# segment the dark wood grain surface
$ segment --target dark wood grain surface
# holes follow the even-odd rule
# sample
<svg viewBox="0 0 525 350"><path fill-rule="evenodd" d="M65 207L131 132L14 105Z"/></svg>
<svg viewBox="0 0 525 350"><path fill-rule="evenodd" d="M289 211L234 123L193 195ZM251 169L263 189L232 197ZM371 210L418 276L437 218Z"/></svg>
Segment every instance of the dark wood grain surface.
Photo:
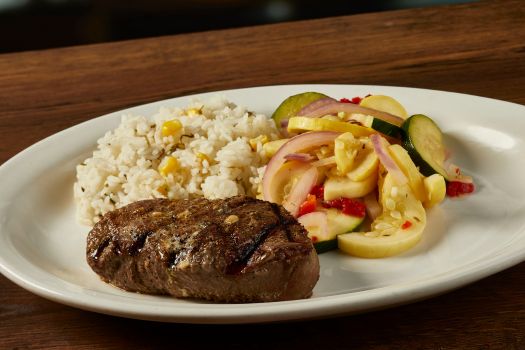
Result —
<svg viewBox="0 0 525 350"><path fill-rule="evenodd" d="M417 87L453 91L490 97L525 104L525 1L501 0L450 6L387 12L247 28L51 50L0 55L0 164L36 141L85 120L132 105L198 92L263 85L305 83L373 84ZM453 292L421 302L366 314L312 321L259 325L213 326L156 323L119 318L77 310L32 295L0 275L0 349L43 348L206 348L205 341L233 349L255 348L430 349L525 349L525 262L512 268Z"/></svg>

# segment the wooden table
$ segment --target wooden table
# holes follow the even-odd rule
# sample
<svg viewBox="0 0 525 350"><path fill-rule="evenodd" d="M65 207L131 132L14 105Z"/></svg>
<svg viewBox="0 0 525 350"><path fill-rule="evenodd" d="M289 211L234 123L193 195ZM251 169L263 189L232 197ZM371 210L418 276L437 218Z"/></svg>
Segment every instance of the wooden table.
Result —
<svg viewBox="0 0 525 350"><path fill-rule="evenodd" d="M198 92L272 84L310 83L377 84L438 89L492 97L525 104L525 1L502 0L432 8L405 10L255 27L50 50L0 55L0 164L38 140L85 120L126 107L156 100ZM158 348L168 346L204 348L203 339L232 349L261 348L447 349L525 349L525 262L517 266L451 293L425 301L367 314L304 322L260 325L214 326L154 323L114 317L82 311L51 302L31 294L0 276L0 348Z"/></svg>

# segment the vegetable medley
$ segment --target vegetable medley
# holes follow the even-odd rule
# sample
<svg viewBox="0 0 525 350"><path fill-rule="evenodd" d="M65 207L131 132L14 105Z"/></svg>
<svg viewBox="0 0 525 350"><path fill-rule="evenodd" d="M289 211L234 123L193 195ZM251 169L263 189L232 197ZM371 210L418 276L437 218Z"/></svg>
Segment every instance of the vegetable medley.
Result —
<svg viewBox="0 0 525 350"><path fill-rule="evenodd" d="M471 178L463 175L458 167L449 163L440 129L432 119L422 114L408 116L404 107L392 97L379 95L337 100L318 92L307 92L286 98L272 116L286 138L265 143L263 148L271 158L265 170L262 183L260 197L265 200L281 204L304 226L319 253L338 248L344 252L358 257L377 258L395 255L410 249L419 242L426 224L426 210L443 201L446 195L459 196L474 192L474 185Z"/></svg>

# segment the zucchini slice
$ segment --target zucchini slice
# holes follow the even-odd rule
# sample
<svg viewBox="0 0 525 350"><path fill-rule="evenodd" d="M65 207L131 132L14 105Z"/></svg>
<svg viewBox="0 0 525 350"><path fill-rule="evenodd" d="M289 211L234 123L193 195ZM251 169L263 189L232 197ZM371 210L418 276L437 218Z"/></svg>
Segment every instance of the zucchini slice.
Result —
<svg viewBox="0 0 525 350"><path fill-rule="evenodd" d="M323 208L322 211L326 212L327 216L328 230L328 234L321 234L318 227L313 226L309 227L304 227L308 230L308 235L314 243L314 247L318 253L322 253L331 250L337 249L338 246L337 241L337 236L340 234L355 231L361 224L364 220L364 217L359 217L343 214L340 210L333 208L329 208L327 209Z"/></svg>
<svg viewBox="0 0 525 350"><path fill-rule="evenodd" d="M394 138L401 139L403 135L403 130L396 125L390 123L381 119L368 115L363 115L355 114L350 117L359 122L364 126L375 130L383 134Z"/></svg>
<svg viewBox="0 0 525 350"><path fill-rule="evenodd" d="M290 96L283 101L273 113L272 118L279 129L283 127L282 123L290 118L295 116L302 108L317 100L324 98L328 98L328 96L324 94L317 92L305 92L296 95Z"/></svg>
<svg viewBox="0 0 525 350"><path fill-rule="evenodd" d="M418 165L421 173L426 176L430 176L437 173L443 176L446 180L450 180L450 177L443 166L445 158L445 149L443 143L443 136L441 130L431 118L421 114L417 114L410 117L403 123L402 128L404 130L403 145L408 152L415 164Z"/></svg>
<svg viewBox="0 0 525 350"><path fill-rule="evenodd" d="M401 139L403 135L402 130L402 129L395 125L383 120L377 118L373 118L373 120L371 124L371 128L378 131L383 134L394 138Z"/></svg>

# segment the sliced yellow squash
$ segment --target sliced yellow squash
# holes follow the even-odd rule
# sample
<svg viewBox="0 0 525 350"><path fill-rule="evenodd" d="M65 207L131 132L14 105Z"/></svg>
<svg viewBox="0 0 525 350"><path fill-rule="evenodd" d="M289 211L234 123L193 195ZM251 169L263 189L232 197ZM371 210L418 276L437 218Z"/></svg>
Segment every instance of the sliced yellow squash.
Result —
<svg viewBox="0 0 525 350"><path fill-rule="evenodd" d="M446 195L446 184L445 180L443 176L439 174L434 174L425 178L423 181L427 196L423 204L426 208L430 208L439 203L443 201Z"/></svg>
<svg viewBox="0 0 525 350"><path fill-rule="evenodd" d="M363 99L360 103L361 106L377 110L398 116L404 119L408 118L408 115L405 109L398 101L393 98L389 96L381 95L372 95Z"/></svg>
<svg viewBox="0 0 525 350"><path fill-rule="evenodd" d="M354 160L354 167L346 174L348 178L354 181L362 181L378 171L379 159L372 147L366 144L364 148L362 146L357 154Z"/></svg>
<svg viewBox="0 0 525 350"><path fill-rule="evenodd" d="M346 176L331 176L327 178L324 184L324 200L331 200L343 197L348 198L359 198L364 196L374 190L377 184L377 173L372 173L372 175L362 181L354 181Z"/></svg>
<svg viewBox="0 0 525 350"><path fill-rule="evenodd" d="M296 117L291 117L288 122L288 132L293 133L308 131L323 131L346 132L351 132L355 137L367 136L375 132L373 129L346 122L320 118Z"/></svg>
<svg viewBox="0 0 525 350"><path fill-rule="evenodd" d="M417 200L411 189L408 185L399 186L395 186L390 174L386 174L382 187L382 198L383 212L372 224L372 230L369 232L355 232L344 234L338 236L338 247L344 252L358 257L369 258L381 258L396 255L405 251L415 246L420 240L426 224L426 214L421 202Z"/></svg>
<svg viewBox="0 0 525 350"><path fill-rule="evenodd" d="M424 177L419 171L406 150L400 145L395 144L389 146L388 149L390 154L396 163L403 173L407 176L409 184L412 190L416 197L420 201L425 201L427 196L425 188L423 181Z"/></svg>
<svg viewBox="0 0 525 350"><path fill-rule="evenodd" d="M355 158L359 151L361 147L361 142L353 136L353 134L349 132L346 132L337 137L334 141L334 152L337 169L341 174L346 174L353 166Z"/></svg>

